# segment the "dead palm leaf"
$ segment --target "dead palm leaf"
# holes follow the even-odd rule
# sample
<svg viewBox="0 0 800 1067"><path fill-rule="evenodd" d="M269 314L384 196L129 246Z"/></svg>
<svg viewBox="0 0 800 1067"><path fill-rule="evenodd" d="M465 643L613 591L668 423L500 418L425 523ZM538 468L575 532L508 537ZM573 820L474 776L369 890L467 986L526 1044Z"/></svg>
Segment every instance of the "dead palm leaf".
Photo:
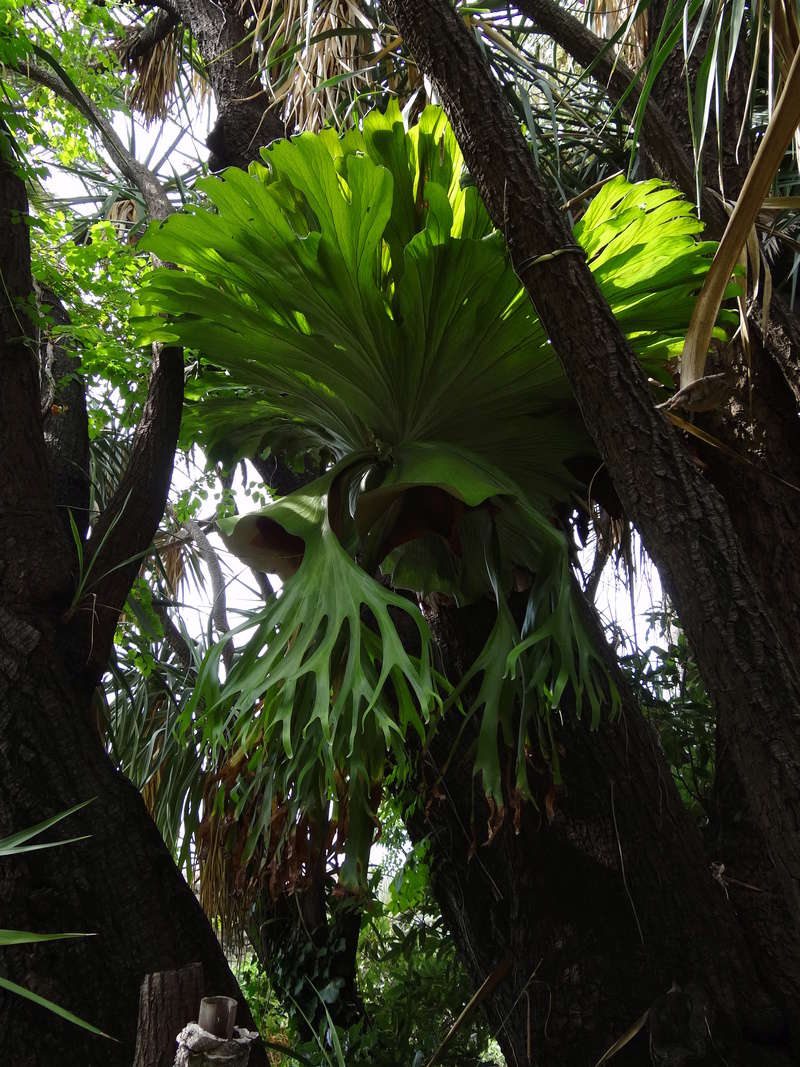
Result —
<svg viewBox="0 0 800 1067"><path fill-rule="evenodd" d="M607 40L611 39L627 22L629 25L618 47L619 56L634 70L639 70L646 58L648 49L647 22L647 10L640 0L594 0L590 16L592 27L597 35Z"/></svg>
<svg viewBox="0 0 800 1067"><path fill-rule="evenodd" d="M714 323L732 276L783 158L800 122L800 47L798 47L778 101L729 221L711 267L704 281L692 318L681 358L681 388L688 386L703 376Z"/></svg>
<svg viewBox="0 0 800 1067"><path fill-rule="evenodd" d="M165 575L169 589L173 596L177 596L178 588L185 574L185 543L181 540L175 539L170 541L160 554L163 563Z"/></svg>
<svg viewBox="0 0 800 1067"><path fill-rule="evenodd" d="M208 83L198 71L185 30L177 14L160 9L146 22L131 26L125 36L117 42L116 51L123 67L137 76L127 91L127 100L130 106L141 113L148 124L155 120L164 121L173 110L178 96L183 100L186 87L201 101L209 91ZM189 70L188 81L180 85L184 69Z"/></svg>
<svg viewBox="0 0 800 1067"><path fill-rule="evenodd" d="M147 122L165 119L173 102L178 74L178 54L184 31L176 16L159 10L149 21L133 27L117 44L116 51L124 68L138 75L128 91L127 98L131 107L141 112Z"/></svg>
<svg viewBox="0 0 800 1067"><path fill-rule="evenodd" d="M367 11L368 5L351 0L247 0L254 16L253 49L259 59L268 89L275 101L281 103L285 123L288 129L317 130L332 119L342 121L361 93L372 91L375 85L376 56L383 44L376 22Z"/></svg>

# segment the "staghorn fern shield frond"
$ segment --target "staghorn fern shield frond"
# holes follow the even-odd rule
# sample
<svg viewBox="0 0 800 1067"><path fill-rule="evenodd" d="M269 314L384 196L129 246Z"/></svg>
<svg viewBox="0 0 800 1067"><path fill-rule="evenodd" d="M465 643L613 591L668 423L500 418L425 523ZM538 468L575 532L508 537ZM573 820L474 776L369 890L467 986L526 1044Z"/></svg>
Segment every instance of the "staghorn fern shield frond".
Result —
<svg viewBox="0 0 800 1067"><path fill-rule="evenodd" d="M186 431L213 453L233 458L266 449L323 450L332 464L321 480L227 526L228 543L244 560L284 576L284 591L260 614L255 632L221 693L217 691L218 652L206 662L203 714L208 736L219 746L239 745L253 768L267 765L282 745L283 793L298 806L341 794L341 780L349 781L350 830L363 829L348 873L355 879L371 830L369 797L391 750L400 761L408 728L424 733L439 699L458 700L474 678L479 693L470 710L482 714L476 765L486 791L501 808L500 744L516 745L518 790L527 795L526 747L547 741L542 726L569 686L597 723L606 686L598 657L578 622L565 537L553 522L556 509L588 491L574 471L600 465L557 358L466 173L456 140L438 109L429 108L409 131L395 106L339 139L331 130L278 143L263 153L264 164L201 183L215 209L172 217L149 232L145 246L184 271L156 270L141 295L140 340L183 343L200 351L209 365L198 381ZM619 178L604 186L574 230L600 286L651 377L668 381L668 363L680 353L693 302L715 247L696 238L702 226L675 190L655 180L632 185ZM497 606L497 622L483 651L454 694L431 675L428 630L415 602L414 597L443 592L461 603L489 597ZM521 624L508 606L512 588L528 596Z"/></svg>

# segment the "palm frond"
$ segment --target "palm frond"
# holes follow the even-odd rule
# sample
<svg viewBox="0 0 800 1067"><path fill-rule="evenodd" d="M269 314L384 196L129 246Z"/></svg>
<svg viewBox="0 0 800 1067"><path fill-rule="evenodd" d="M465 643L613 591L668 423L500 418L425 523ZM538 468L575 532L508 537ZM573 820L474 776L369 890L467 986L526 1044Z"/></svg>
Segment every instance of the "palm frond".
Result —
<svg viewBox="0 0 800 1067"><path fill-rule="evenodd" d="M202 76L192 50L192 45L178 14L163 10L156 10L147 20L127 26L125 34L117 41L116 51L123 68L135 75L135 79L126 89L127 101L132 108L140 112L148 124L157 120L164 121L175 109L176 102L183 92L181 81L192 88L200 99L209 92L208 83Z"/></svg>

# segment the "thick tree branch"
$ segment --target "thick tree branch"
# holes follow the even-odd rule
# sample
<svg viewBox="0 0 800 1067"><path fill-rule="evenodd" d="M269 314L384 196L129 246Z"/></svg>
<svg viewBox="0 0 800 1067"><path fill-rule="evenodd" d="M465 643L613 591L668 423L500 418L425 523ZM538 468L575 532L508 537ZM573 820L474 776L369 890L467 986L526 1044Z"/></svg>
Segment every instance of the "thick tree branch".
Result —
<svg viewBox="0 0 800 1067"><path fill-rule="evenodd" d="M583 415L628 514L638 527L679 611L736 762L748 787L748 803L761 829L795 923L787 933L787 950L797 955L800 950L800 681L797 664L790 661L735 533L723 500L687 459L678 435L654 408L641 366L621 333L556 205L552 202L503 94L489 72L477 45L446 0L387 0L386 6L421 70L430 78L438 92L493 221L505 235L511 260L551 337ZM795 1021L800 1024L800 989L791 992Z"/></svg>
<svg viewBox="0 0 800 1067"><path fill-rule="evenodd" d="M76 666L92 687L106 668L119 615L163 514L172 475L173 459L178 437L183 401L183 357L181 348L163 348L154 355L149 390L142 417L135 434L129 464L117 490L93 529L88 548L97 545L86 596L69 622Z"/></svg>
<svg viewBox="0 0 800 1067"><path fill-rule="evenodd" d="M708 1020L716 1041L724 1041L725 1021L759 1030L766 1042L780 1033L780 1015L766 1000L733 909L712 880L697 827L678 794L654 730L646 722L592 606L578 596L575 605L622 698L621 718L592 730L566 691L562 722L554 724L566 788L554 788L551 765L536 754L528 765L528 781L539 806L509 804L499 827L472 769L479 725L449 711L438 724L417 766L407 795L421 799L409 807L405 822L415 843L424 837L430 844L432 886L476 985L495 967L507 949L513 956L512 974L485 1005L508 1064L572 1067L591 1066L623 1030L619 1019L634 1019L674 982L684 985L689 979L714 1000L717 1013ZM461 607L443 604L428 615L445 675L455 682L481 647L495 620L488 604ZM759 1061L734 1054L726 1044L723 1053L729 1064L753 1064ZM638 1064L649 1060L643 1041L626 1062ZM482 841L484 825L494 818L496 830L490 842ZM535 1010L537 986L545 1001ZM682 1062L677 1054L662 1064Z"/></svg>
<svg viewBox="0 0 800 1067"><path fill-rule="evenodd" d="M130 27L128 32L117 45L116 49L126 67L131 68L136 67L138 61L148 56L154 47L167 37L179 23L180 19L177 10L159 10L150 20L142 25L134 25Z"/></svg>
<svg viewBox="0 0 800 1067"><path fill-rule="evenodd" d="M711 431L737 451L748 449L760 466L768 465L792 479L793 458L798 455L796 442L797 404L800 399L800 324L780 294L774 295L769 335L753 339L749 370L751 391L747 414L739 413L731 420L721 412ZM741 467L730 469L720 454L712 458L707 474L722 491L750 563L772 609L791 659L800 639L799 612L792 547L797 526L797 507L776 487L741 476ZM760 828L743 802L742 775L732 766L732 755L721 731L716 763L717 855L745 879L764 888L764 893L739 894L738 912L753 944L761 947L756 957L770 960L765 969L773 986L784 991L793 987L792 970L785 955L763 950L770 942L769 925L786 926L785 918L775 916L782 897L776 890L773 866L764 849ZM694 197L692 133L687 108L683 51L679 47L667 60L647 99L642 130L642 153L655 174L678 183L687 197ZM716 131L709 131L703 154L703 213L710 234L719 240L727 220L721 202L707 186L723 180L727 197L737 196L753 156L749 139L735 152L735 133L717 144ZM605 44L550 0L520 0L520 9L587 68ZM749 72L748 60L740 48L725 91L725 128L737 131L743 119ZM634 75L621 62L614 65L608 49L592 69L605 81L609 97L618 102ZM689 80L694 85L702 55L708 45L707 32L689 61ZM651 29L661 26L669 5L658 0L648 10ZM632 91L621 110L631 117L640 93ZM756 309L753 325L758 323L761 309Z"/></svg>
<svg viewBox="0 0 800 1067"><path fill-rule="evenodd" d="M89 686L94 686L108 663L116 622L163 513L169 487L183 401L183 361L181 348L168 348L155 353L143 418L135 434L128 468L113 498L96 524L85 555L91 560L91 575L86 598L68 618L68 641L73 651L73 661ZM60 65L40 49L36 51L53 66L55 73L28 62L20 66L20 73L57 93L80 111L98 130L106 148L125 176L138 188L152 217L162 219L172 212L172 206L156 176L125 148L105 115L81 93Z"/></svg>
<svg viewBox="0 0 800 1067"><path fill-rule="evenodd" d="M262 85L257 63L251 49L248 32L238 0L174 0L185 25L189 26L197 42L216 101L218 113L217 123L206 141L212 153L208 163L212 171L234 166L246 169L250 162L259 159L259 148L286 134L278 114L269 109L270 100Z"/></svg>
<svg viewBox="0 0 800 1067"><path fill-rule="evenodd" d="M69 623L74 659L92 686L105 668L118 617L162 514L168 490L179 425L183 391L183 367L180 349L166 349L155 357L144 416L135 436L130 464L119 488L95 527L90 544L98 544L88 595ZM216 96L219 113L216 149L221 164L246 167L258 154L258 147L284 132L274 115L265 115L268 100L258 84L258 72L245 40L246 32L237 5L229 3L225 6L205 0L181 0L169 9L193 29ZM97 128L105 146L123 174L138 188L152 217L165 218L173 209L157 178L126 149L105 116L83 95L57 61L42 51L41 58L52 65L54 72L27 61L19 73L51 89L78 109Z"/></svg>
<svg viewBox="0 0 800 1067"><path fill-rule="evenodd" d="M89 443L85 385L80 372L80 358L53 335L49 321L39 327L39 355L43 428L56 505L64 528L70 537L73 522L81 539L85 538L89 525ZM34 282L40 311L47 314L56 325L65 326L70 321L61 301L53 291Z"/></svg>

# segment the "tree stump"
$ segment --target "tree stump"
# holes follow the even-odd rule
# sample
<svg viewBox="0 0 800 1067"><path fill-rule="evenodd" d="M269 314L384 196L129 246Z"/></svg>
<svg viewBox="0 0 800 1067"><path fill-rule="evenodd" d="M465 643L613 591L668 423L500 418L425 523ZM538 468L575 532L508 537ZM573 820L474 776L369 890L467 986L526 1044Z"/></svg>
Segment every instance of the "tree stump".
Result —
<svg viewBox="0 0 800 1067"><path fill-rule="evenodd" d="M136 1049L133 1067L172 1067L175 1057L177 1036L188 1023L196 1019L203 992L203 968L201 963L193 963L179 970L152 973L145 977L140 988Z"/></svg>

